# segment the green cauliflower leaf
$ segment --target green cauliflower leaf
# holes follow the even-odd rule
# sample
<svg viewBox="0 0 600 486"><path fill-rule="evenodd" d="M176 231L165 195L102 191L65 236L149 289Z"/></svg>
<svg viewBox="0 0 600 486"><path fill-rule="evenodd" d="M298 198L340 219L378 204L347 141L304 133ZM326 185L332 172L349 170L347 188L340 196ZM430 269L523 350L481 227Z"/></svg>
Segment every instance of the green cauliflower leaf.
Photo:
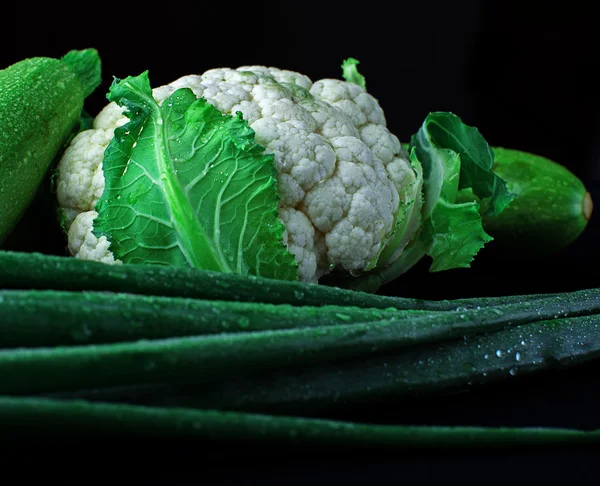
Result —
<svg viewBox="0 0 600 486"><path fill-rule="evenodd" d="M494 239L484 231L480 213L482 201L486 201L485 210L492 214L499 214L513 200L513 195L509 192L503 179L492 172L493 152L486 141L476 128L465 125L460 118L450 112L435 112L429 114L416 134L412 137L411 144L414 149L412 155L422 164L424 176L424 202L422 216L424 221L417 239L424 253L432 258L431 271L440 271L454 268L469 267L474 257L485 244Z"/></svg>
<svg viewBox="0 0 600 486"><path fill-rule="evenodd" d="M256 275L276 279L297 280L298 274L295 258L283 241L284 227L278 218L279 198L273 157L254 141L254 132L238 112L236 116L225 115L187 88L178 89L160 105L153 98L147 71L138 76L113 81L107 98L125 107L129 122L115 130L114 137L105 152L102 166L105 178L105 189L96 206L98 216L94 222L94 234L98 237L106 235L115 258L127 263L145 263L192 267L221 272Z"/></svg>
<svg viewBox="0 0 600 486"><path fill-rule="evenodd" d="M383 285L392 281L412 268L426 256L431 258L430 272L469 267L475 256L493 237L484 231L481 214L492 215L501 213L515 197L507 188L505 181L492 171L494 160L493 153L487 142L476 128L465 125L459 117L449 112L433 112L426 117L419 130L405 146L409 151L411 162L422 182L419 186L422 192L422 202L418 219L420 226L416 234L401 250L398 257L389 262L385 260L393 253L396 240L392 238L382 257L378 266L356 278L336 276L331 284L356 290L374 293ZM414 221L414 215L407 219L399 218L399 228ZM402 244L407 242L400 239Z"/></svg>

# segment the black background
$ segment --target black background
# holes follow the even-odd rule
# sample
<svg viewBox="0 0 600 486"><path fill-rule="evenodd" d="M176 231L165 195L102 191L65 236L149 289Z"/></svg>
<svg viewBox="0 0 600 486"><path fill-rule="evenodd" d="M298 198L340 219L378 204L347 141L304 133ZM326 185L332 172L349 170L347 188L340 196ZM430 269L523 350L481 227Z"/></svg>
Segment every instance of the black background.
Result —
<svg viewBox="0 0 600 486"><path fill-rule="evenodd" d="M492 146L504 146L537 153L565 165L585 182L594 199L600 200L600 104L598 69L600 63L597 18L590 3L568 2L484 1L372 2L244 2L91 3L86 5L12 3L3 7L0 35L0 68L31 56L59 57L71 49L97 47L103 62L103 84L88 100L86 108L93 115L106 103L105 94L113 78L134 75L148 69L154 87L188 74L198 74L215 67L261 64L299 71L314 79L341 76L341 61L351 56L361 60L359 69L366 78L368 90L378 99L386 114L389 128L402 140L410 138L429 111L451 111L478 128ZM396 422L490 425L538 425L600 428L597 406L600 395L599 366L594 364L577 369L477 390L466 396L357 412L356 418ZM571 290L600 286L596 258L600 230L596 212L584 234L566 250L550 256L505 254L491 243L481 251L470 269L428 274L426 261L385 289L383 293L430 298L446 298ZM433 454L402 452L402 457L392 456L379 466L344 468L339 462L290 470L270 464L271 472L285 484L309 478L351 485L353 480L368 478L375 482L387 475L451 481L459 478L463 484L484 474L486 484L529 479L519 468L529 467L545 483L568 477L573 480L591 467L589 451L476 454L455 453ZM229 468L222 478L265 478L266 471ZM562 466L562 475L548 469L551 464ZM501 467L511 478L490 472Z"/></svg>

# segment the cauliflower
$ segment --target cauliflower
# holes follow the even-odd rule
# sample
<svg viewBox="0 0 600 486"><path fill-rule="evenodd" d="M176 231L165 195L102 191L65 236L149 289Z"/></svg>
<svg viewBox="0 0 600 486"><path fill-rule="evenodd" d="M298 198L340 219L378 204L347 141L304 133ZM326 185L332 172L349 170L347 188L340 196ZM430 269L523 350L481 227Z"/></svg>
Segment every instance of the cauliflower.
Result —
<svg viewBox="0 0 600 486"><path fill-rule="evenodd" d="M313 82L309 77L292 71L262 66L244 66L236 68L211 69L200 75L187 75L151 91L154 98L160 105L179 88L188 88L223 113L233 115L240 112L254 132L256 142L264 147L266 153L273 154L277 177L277 190L280 196L278 215L285 228L283 239L289 251L295 256L300 280L314 282L334 269L357 273L372 266L395 227L400 204L406 200L407 189L414 186L417 176L408 154L397 137L388 130L384 113L377 100L358 84L335 79L323 79ZM124 109L113 101L106 105L94 119L92 128L80 132L65 151L57 167L57 197L68 227L68 249L74 257L118 264L122 261L113 257L105 237L98 238L91 232L97 215L96 205L104 190L103 155L117 128L128 122Z"/></svg>

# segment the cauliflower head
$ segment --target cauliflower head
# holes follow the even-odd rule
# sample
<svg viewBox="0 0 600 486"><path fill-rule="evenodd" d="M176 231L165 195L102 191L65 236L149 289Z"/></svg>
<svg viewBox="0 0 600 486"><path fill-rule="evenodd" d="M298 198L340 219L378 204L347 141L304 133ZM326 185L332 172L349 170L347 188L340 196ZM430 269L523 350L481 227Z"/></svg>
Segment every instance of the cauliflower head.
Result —
<svg viewBox="0 0 600 486"><path fill-rule="evenodd" d="M277 174L277 187L280 198L278 213L284 228L284 243L296 259L300 280L314 282L334 269L357 273L373 265L394 230L399 210L418 178L407 153L397 137L388 130L384 113L377 100L358 84L335 79L322 79L314 82L308 77L297 72L264 66L241 66L236 69L226 68L211 69L200 75L187 75L152 90L153 97L160 104L179 88L190 88L198 98L203 98L224 114L241 113L255 133L255 140L273 155ZM68 249L74 257L112 263L122 263L111 255L109 242L92 234L96 204L104 190L103 155L116 129L128 121L121 106L110 101L95 118L92 127L77 134L59 161L56 179L57 196L68 230ZM404 235L405 244L410 235Z"/></svg>

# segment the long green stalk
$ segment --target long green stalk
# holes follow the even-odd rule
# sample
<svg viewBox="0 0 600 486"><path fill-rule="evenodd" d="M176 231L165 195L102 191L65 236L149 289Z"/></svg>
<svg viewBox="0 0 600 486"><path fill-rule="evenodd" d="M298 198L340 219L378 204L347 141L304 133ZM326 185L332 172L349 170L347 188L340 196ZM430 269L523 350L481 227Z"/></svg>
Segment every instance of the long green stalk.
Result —
<svg viewBox="0 0 600 486"><path fill-rule="evenodd" d="M521 322L571 313L591 313L600 308L600 290L582 291L566 294L562 298L548 297L525 302L470 309L460 307L451 311L403 310L390 309L364 308L353 306L292 306L288 304L270 304L255 302L232 302L93 291L15 290L0 290L0 348L66 346L80 344L102 344L130 341L160 339L226 333L234 333L354 324L360 323L414 319L417 326L423 318L435 318L444 323L467 321L476 323L491 318L500 323L507 322L514 316Z"/></svg>
<svg viewBox="0 0 600 486"><path fill-rule="evenodd" d="M101 344L141 340L160 339L224 333L241 333L259 331L339 325L361 322L403 319L428 315L438 315L440 311L381 309L350 306L292 306L288 304L271 304L256 302L217 301L177 297L168 297L94 291L16 290L0 290L0 348L66 346L80 344Z"/></svg>
<svg viewBox="0 0 600 486"><path fill-rule="evenodd" d="M507 327L548 319L552 322L558 314L584 315L600 311L600 292L595 292L570 303L568 308L552 299L540 306L533 302L468 311L427 315L423 317L350 324L240 333L232 333L119 343L115 344L70 346L46 348L7 349L0 351L0 394L18 394L66 391L89 388L168 382L212 382L277 371L286 367L301 366L310 371L316 366L324 372L336 361L347 359L362 369L366 358L392 352L400 356L409 356L413 346L459 339L461 343L466 336L492 332ZM343 390L351 390L356 384L351 377ZM405 363L405 370L410 373L412 363ZM433 371L426 376L438 376Z"/></svg>
<svg viewBox="0 0 600 486"><path fill-rule="evenodd" d="M328 412L378 400L398 399L466 391L475 386L490 384L557 369L571 367L600 358L600 315L595 315L537 322L433 345L417 346L362 359L275 371L265 374L210 385L180 386L167 384L151 389L114 390L103 395L99 390L94 399L135 400L140 403L294 414Z"/></svg>
<svg viewBox="0 0 600 486"><path fill-rule="evenodd" d="M600 432L556 428L464 427L377 425L341 421L179 408L165 408L112 404L91 403L78 400L58 400L6 397L0 397L0 427L5 435L12 432L22 437L49 438L160 438L190 438L236 442L256 446L260 445L331 446L344 449L362 447L409 448L463 448L467 447L516 448L535 446L551 447L561 445L600 444Z"/></svg>
<svg viewBox="0 0 600 486"><path fill-rule="evenodd" d="M322 285L294 281L274 280L265 278L222 273L186 268L134 264L120 265L109 265L98 262L84 261L72 257L48 255L37 253L0 251L0 288L105 291L163 296L196 298L210 300L239 301L313 306L338 305L385 309L390 308L413 310L451 310L461 307L480 307L534 300L551 296L542 294L471 298L439 301L378 295Z"/></svg>

